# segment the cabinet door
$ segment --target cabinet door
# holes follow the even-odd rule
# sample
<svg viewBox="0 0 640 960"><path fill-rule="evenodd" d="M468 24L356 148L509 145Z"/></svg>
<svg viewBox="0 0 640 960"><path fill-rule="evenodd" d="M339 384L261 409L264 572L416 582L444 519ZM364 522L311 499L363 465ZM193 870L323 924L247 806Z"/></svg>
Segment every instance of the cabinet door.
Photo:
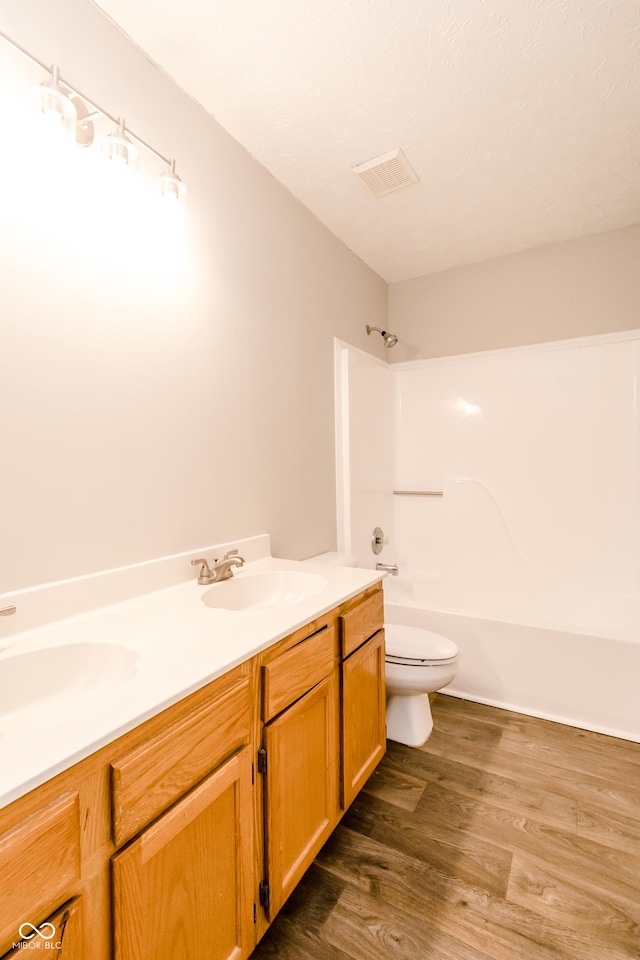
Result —
<svg viewBox="0 0 640 960"><path fill-rule="evenodd" d="M253 900L249 898L253 862L252 829L251 762L248 749L244 749L226 762L113 858L115 960L233 960L246 958L253 947Z"/></svg>
<svg viewBox="0 0 640 960"><path fill-rule="evenodd" d="M338 721L338 694L335 671L264 728L264 744L266 751L265 808L267 878L269 893L268 917L273 918L331 832L338 819L338 776L339 766Z"/></svg>
<svg viewBox="0 0 640 960"><path fill-rule="evenodd" d="M71 790L35 812L0 836L0 945L19 940L18 928L24 923L36 923L78 892L81 884L80 815L79 796L77 791Z"/></svg>
<svg viewBox="0 0 640 960"><path fill-rule="evenodd" d="M385 711L384 630L380 630L346 659L342 666L342 742L343 750L342 793L342 807L347 808L382 758L386 748Z"/></svg>
<svg viewBox="0 0 640 960"><path fill-rule="evenodd" d="M4 956L3 960L16 960L27 955L27 951L43 951L37 956L46 956L60 960L82 960L84 952L82 913L82 899L78 897L62 907L44 921L37 924L27 921L22 923L16 936L16 947Z"/></svg>

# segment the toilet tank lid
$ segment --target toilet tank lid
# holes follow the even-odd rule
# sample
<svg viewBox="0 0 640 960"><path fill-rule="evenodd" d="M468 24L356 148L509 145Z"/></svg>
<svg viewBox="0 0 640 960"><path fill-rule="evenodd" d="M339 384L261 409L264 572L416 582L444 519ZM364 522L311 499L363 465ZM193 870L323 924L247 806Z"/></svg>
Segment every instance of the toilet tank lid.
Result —
<svg viewBox="0 0 640 960"><path fill-rule="evenodd" d="M356 557L350 554L333 551L310 557L305 562L312 564L325 565L332 565L352 567L356 565Z"/></svg>
<svg viewBox="0 0 640 960"><path fill-rule="evenodd" d="M459 650L456 644L448 638L425 629L394 624L385 624L385 645L387 655L394 657L415 660L449 660L459 655Z"/></svg>

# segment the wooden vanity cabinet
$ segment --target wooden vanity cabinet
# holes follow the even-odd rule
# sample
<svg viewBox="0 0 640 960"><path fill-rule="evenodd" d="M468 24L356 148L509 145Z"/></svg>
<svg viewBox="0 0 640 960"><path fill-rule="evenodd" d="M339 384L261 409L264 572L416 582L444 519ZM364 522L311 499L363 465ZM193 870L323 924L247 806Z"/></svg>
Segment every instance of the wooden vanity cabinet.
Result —
<svg viewBox="0 0 640 960"><path fill-rule="evenodd" d="M250 661L235 668L12 803L0 810L0 954L23 956L29 947L17 947L22 924L58 923L65 926L60 954L49 948L46 954L68 960L114 960L114 956L132 960L201 956L201 952L180 953L181 929L197 918L207 930L212 917L216 917L217 953L207 949L212 960L244 960L254 947L252 888L256 888L253 848L252 741L255 722L253 665ZM203 907L195 893L206 876L211 896ZM157 929L161 917L168 939L160 941ZM184 893L193 890L196 904Z"/></svg>
<svg viewBox="0 0 640 960"><path fill-rule="evenodd" d="M383 618L383 597L381 587L340 616L341 680L341 727L342 749L341 803L346 810L380 761L386 749L386 731L385 656Z"/></svg>
<svg viewBox="0 0 640 960"><path fill-rule="evenodd" d="M110 763L114 843L119 847L183 796L227 757L251 741L253 702L252 689L249 676L240 675L223 691L186 711L154 735L135 745Z"/></svg>
<svg viewBox="0 0 640 960"><path fill-rule="evenodd" d="M263 723L259 736L258 768L262 775L262 808L264 812L264 878L261 885L261 902L269 922L273 919L346 810L382 758L386 748L383 605L382 584L378 584L272 648L261 658L261 712ZM258 924L258 939L267 926Z"/></svg>
<svg viewBox="0 0 640 960"><path fill-rule="evenodd" d="M376 634L351 654L342 664L342 788L341 799L343 810L347 809L383 757L386 747L384 630L379 630Z"/></svg>
<svg viewBox="0 0 640 960"><path fill-rule="evenodd" d="M26 955L26 951L41 951L37 956L46 956L56 960L84 960L84 942L82 898L78 897L65 904L54 913L35 926L28 922L21 925L23 933L27 939L18 940L16 947L3 957L2 960L15 960Z"/></svg>
<svg viewBox="0 0 640 960"><path fill-rule="evenodd" d="M382 629L382 590L379 584L321 616L0 810L0 953L11 960L25 953L19 938L33 929L55 931L58 960L245 960L384 753L384 633Z"/></svg>
<svg viewBox="0 0 640 960"><path fill-rule="evenodd" d="M244 748L211 774L114 857L112 863L115 960L169 960L204 957L208 960L242 960L253 950L253 874L251 758L249 748Z"/></svg>
<svg viewBox="0 0 640 960"><path fill-rule="evenodd" d="M264 723L258 759L258 769L262 776L265 846L265 874L260 886L260 900L268 919L272 920L336 825L339 814L338 796L339 750L338 718L339 708L336 631L333 624L327 624L312 635L301 640L294 636L293 646L271 652L262 664L263 710Z"/></svg>
<svg viewBox="0 0 640 960"><path fill-rule="evenodd" d="M249 676L240 676L227 689L181 716L148 739L111 761L114 833L118 846L136 835L112 860L112 890L115 960L170 960L203 956L210 960L243 960L253 949L253 807L251 742L253 722L253 701Z"/></svg>
<svg viewBox="0 0 640 960"><path fill-rule="evenodd" d="M333 672L264 728L264 745L266 749L265 794L266 876L261 889L263 905L270 920L275 916L336 825L338 812L338 745L337 724L338 692L336 678Z"/></svg>
<svg viewBox="0 0 640 960"><path fill-rule="evenodd" d="M44 798L41 806L0 836L0 930L1 942L17 943L31 933L36 941L45 941L41 935L33 932L33 928L48 920L48 915L76 892L81 876L79 795L77 791L69 790L47 803Z"/></svg>

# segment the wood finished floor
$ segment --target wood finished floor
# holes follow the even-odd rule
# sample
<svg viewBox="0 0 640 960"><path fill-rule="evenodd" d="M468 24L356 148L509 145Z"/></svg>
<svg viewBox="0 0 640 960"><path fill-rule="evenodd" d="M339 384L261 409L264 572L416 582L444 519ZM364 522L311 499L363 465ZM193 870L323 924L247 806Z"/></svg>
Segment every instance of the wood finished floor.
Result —
<svg viewBox="0 0 640 960"><path fill-rule="evenodd" d="M640 745L438 694L433 705L435 729L427 743L418 750L389 742L387 755L254 952L253 960L494 960L640 960Z"/></svg>

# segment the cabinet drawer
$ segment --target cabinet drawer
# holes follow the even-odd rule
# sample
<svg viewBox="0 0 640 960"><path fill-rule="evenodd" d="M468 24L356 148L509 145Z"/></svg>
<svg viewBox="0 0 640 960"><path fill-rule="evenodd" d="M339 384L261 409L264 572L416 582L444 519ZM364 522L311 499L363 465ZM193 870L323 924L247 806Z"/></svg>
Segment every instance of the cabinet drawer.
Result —
<svg viewBox="0 0 640 960"><path fill-rule="evenodd" d="M262 666L263 692L262 719L265 723L300 697L332 672L335 662L335 627L329 626L291 648L271 662Z"/></svg>
<svg viewBox="0 0 640 960"><path fill-rule="evenodd" d="M0 943L7 937L16 942L22 937L18 929L23 923L37 925L54 908L74 894L81 875L79 812L78 793L74 792L66 794L26 819L0 837L0 874L2 890L0 901Z"/></svg>
<svg viewBox="0 0 640 960"><path fill-rule="evenodd" d="M224 693L203 704L150 739L130 750L111 763L114 839L117 847L134 836L139 830L171 805L233 751L250 740L251 724L250 685L245 677Z"/></svg>
<svg viewBox="0 0 640 960"><path fill-rule="evenodd" d="M344 615L340 617L341 625L341 654L344 659L364 642L382 628L384 620L383 591L380 590Z"/></svg>

